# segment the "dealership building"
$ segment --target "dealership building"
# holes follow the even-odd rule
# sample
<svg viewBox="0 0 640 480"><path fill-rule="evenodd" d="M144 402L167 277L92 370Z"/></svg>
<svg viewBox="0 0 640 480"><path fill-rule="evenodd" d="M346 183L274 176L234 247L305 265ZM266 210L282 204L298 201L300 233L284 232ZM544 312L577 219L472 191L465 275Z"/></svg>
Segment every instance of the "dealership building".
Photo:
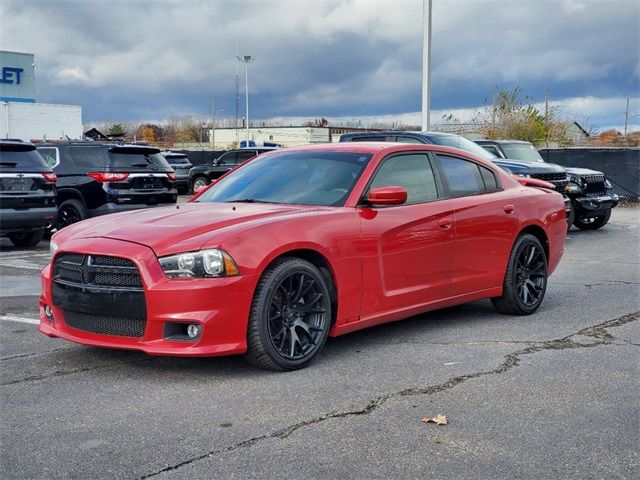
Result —
<svg viewBox="0 0 640 480"><path fill-rule="evenodd" d="M40 103L36 102L36 90L34 54L4 51L0 51L0 135L4 138L16 138L29 141L64 139L82 139L82 106Z"/></svg>

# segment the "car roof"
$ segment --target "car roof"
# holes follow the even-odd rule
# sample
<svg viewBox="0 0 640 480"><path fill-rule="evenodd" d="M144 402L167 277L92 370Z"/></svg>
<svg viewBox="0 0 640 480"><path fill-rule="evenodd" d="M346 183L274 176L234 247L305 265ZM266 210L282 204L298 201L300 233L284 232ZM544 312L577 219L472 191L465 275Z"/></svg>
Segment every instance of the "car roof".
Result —
<svg viewBox="0 0 640 480"><path fill-rule="evenodd" d="M506 140L484 139L480 139L478 140L473 140L477 143L492 143L503 144L507 143L518 144L531 144L531 143L527 141L515 140Z"/></svg>

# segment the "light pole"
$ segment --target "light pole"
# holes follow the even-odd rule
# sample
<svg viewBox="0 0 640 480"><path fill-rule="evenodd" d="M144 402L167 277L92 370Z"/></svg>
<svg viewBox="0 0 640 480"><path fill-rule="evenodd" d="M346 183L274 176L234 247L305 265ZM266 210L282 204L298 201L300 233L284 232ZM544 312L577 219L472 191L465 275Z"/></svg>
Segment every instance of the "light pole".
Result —
<svg viewBox="0 0 640 480"><path fill-rule="evenodd" d="M245 109L246 113L245 117L246 125L246 147L249 147L249 104L248 81L248 64L253 61L252 57L249 55L245 55L241 56L236 56L237 60L245 64Z"/></svg>
<svg viewBox="0 0 640 480"><path fill-rule="evenodd" d="M423 63L422 67L423 71L422 94L422 130L427 132L430 128L430 81L431 47L431 12L432 0L423 0Z"/></svg>

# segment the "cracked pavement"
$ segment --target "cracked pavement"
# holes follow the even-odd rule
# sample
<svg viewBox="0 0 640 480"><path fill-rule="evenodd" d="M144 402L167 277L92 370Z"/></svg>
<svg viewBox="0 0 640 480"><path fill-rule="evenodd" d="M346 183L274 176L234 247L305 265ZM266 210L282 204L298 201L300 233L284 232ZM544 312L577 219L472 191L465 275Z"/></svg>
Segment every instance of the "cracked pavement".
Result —
<svg viewBox="0 0 640 480"><path fill-rule="evenodd" d="M289 476L315 478L637 478L640 474L640 321L640 257L640 209L615 209L610 226L595 232L571 231L563 263L550 281L543 307L532 317L499 316L486 301L434 312L330 340L320 358L309 369L283 374L257 371L238 358L190 359L156 358L133 352L96 349L47 338L36 333L34 325L10 320L36 317L33 290L37 291L37 271L32 267L47 256L3 246L0 256L0 339L0 400L3 405L0 471L3 478L264 478ZM448 426L420 423L422 416L448 415Z"/></svg>

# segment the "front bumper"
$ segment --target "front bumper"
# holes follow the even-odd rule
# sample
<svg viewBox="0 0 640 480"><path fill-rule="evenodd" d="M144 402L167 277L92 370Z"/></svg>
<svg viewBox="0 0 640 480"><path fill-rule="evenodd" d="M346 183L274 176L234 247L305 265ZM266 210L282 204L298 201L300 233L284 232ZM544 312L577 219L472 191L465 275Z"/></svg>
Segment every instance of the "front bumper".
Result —
<svg viewBox="0 0 640 480"><path fill-rule="evenodd" d="M0 230L4 233L18 232L42 229L51 224L55 219L57 215L57 208L54 206L50 207L36 208L31 208L23 210L4 208L0 209Z"/></svg>
<svg viewBox="0 0 640 480"><path fill-rule="evenodd" d="M113 239L70 240L64 244L64 250L59 250L56 254L66 252L123 257L132 260L139 269L144 289L144 300L146 308L146 323L142 337L133 337L99 334L71 327L65 321L65 311L53 302L52 264L43 269L41 275L42 291L39 302L40 318L39 331L51 337L58 337L82 344L103 347L137 350L153 355L174 356L213 356L245 353L246 349L246 332L250 306L256 281L254 276L185 280L171 280L166 278L153 251L149 247ZM203 330L196 340L179 340L167 338L167 324L199 323ZM96 315L105 313L101 308L111 301L106 297L103 302L91 300L92 288L87 288L76 297L83 303L79 310L96 309ZM123 301L121 315L125 316L132 306ZM45 314L45 306L50 306L53 316L52 322ZM110 309L117 308L118 302L110 302ZM67 310L73 307L67 305Z"/></svg>
<svg viewBox="0 0 640 480"><path fill-rule="evenodd" d="M579 211L581 216L592 217L599 216L605 213L609 210L617 206L619 202L619 197L615 193L610 195L577 197L572 199L576 210Z"/></svg>

